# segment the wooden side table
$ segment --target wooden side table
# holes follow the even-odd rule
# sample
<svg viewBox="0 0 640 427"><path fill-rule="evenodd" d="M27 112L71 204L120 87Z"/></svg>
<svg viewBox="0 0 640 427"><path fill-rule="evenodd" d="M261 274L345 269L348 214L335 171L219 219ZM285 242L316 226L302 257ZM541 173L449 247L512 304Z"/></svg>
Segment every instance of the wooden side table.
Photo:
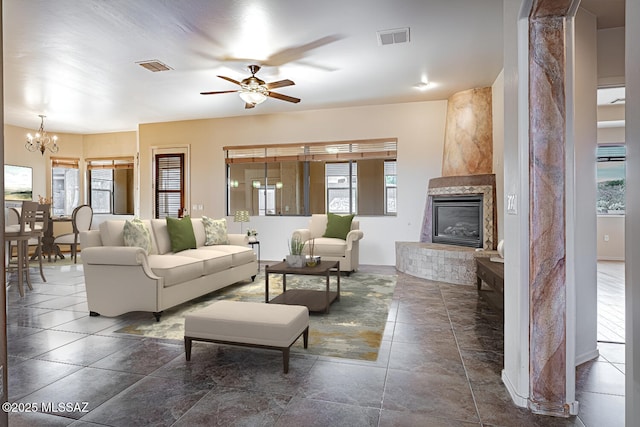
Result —
<svg viewBox="0 0 640 427"><path fill-rule="evenodd" d="M503 312L504 304L504 264L499 262L492 262L489 258L479 257L476 258L477 278L477 287L479 295L485 299L491 305ZM484 282L489 286L490 290L482 290L482 284Z"/></svg>

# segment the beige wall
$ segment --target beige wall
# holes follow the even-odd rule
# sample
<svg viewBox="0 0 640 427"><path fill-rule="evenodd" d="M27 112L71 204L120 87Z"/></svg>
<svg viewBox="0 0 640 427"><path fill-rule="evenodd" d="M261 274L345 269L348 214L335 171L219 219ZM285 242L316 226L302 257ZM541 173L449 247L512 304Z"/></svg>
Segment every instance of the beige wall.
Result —
<svg viewBox="0 0 640 427"><path fill-rule="evenodd" d="M625 258L625 220L624 216L606 216L602 215L597 217L597 256L599 260L614 260L623 261Z"/></svg>
<svg viewBox="0 0 640 427"><path fill-rule="evenodd" d="M190 207L192 216L221 217L225 215L225 175L223 146L232 145L335 141L390 137L398 137L398 215L394 217L372 216L360 216L360 224L366 236L360 246L362 264L395 265L395 241L418 241L429 179L440 176L447 101L437 101L321 110L278 114L148 124L140 124L139 129L140 161L140 215L148 218L152 213L152 182L151 155L153 147L168 147L188 144L191 152ZM252 217L249 227L259 230L263 259L277 260L287 253L286 238L293 229L306 226L309 221L307 217ZM230 220L229 226L232 231L239 231L239 226ZM193 205L203 205L203 211L193 211Z"/></svg>
<svg viewBox="0 0 640 427"><path fill-rule="evenodd" d="M50 154L47 150L43 156L40 152L30 152L24 147L27 133L33 133L35 129L29 129L8 125L4 125L4 132L5 141L4 148L5 164L9 164L32 167L33 173L33 198L37 201L39 195L50 198L51 192ZM82 158L82 135L58 133L48 130L45 122L45 128L50 135L57 135L59 138L60 151L53 156L60 157L69 157ZM39 123L35 123L36 128Z"/></svg>

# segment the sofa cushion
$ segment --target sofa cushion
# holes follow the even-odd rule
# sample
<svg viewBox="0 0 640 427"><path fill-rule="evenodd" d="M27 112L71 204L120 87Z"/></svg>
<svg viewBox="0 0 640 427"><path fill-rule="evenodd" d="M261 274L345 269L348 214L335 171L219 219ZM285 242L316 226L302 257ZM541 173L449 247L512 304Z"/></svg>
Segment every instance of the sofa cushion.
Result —
<svg viewBox="0 0 640 427"><path fill-rule="evenodd" d="M326 230L327 224L327 216L324 214L312 214L309 224L310 238L322 237Z"/></svg>
<svg viewBox="0 0 640 427"><path fill-rule="evenodd" d="M347 245L346 240L335 238L331 238L322 237L314 239L314 254L323 256L344 257Z"/></svg>
<svg viewBox="0 0 640 427"><path fill-rule="evenodd" d="M125 220L107 220L99 224L98 228L100 232L101 241L103 246L125 246L124 237L124 230ZM156 242L152 232L151 235L151 249L149 253L153 254L157 253ZM150 231L151 225L149 220L140 220Z"/></svg>
<svg viewBox="0 0 640 427"><path fill-rule="evenodd" d="M189 257L180 255L168 254L163 255L150 255L148 258L149 265L154 274L164 279L164 287L168 287L201 277L204 272L204 266L202 261L193 257Z"/></svg>
<svg viewBox="0 0 640 427"><path fill-rule="evenodd" d="M148 253L150 253L152 248L151 239L151 234L149 228L138 218L134 218L132 221L126 220L123 227L123 234L124 246L133 247L139 247L143 249Z"/></svg>
<svg viewBox="0 0 640 427"><path fill-rule="evenodd" d="M254 251L250 248L241 246L231 245L217 245L213 246L206 246L199 249L199 250L220 252L232 255L232 267L234 267L246 264L252 262L256 260L256 255Z"/></svg>
<svg viewBox="0 0 640 427"><path fill-rule="evenodd" d="M172 252L179 252L188 249L196 249L196 240L190 216L186 216L180 219L166 217L167 229L170 239Z"/></svg>
<svg viewBox="0 0 640 427"><path fill-rule="evenodd" d="M332 238L336 238L345 240L347 235L351 229L351 225L354 215L338 215L331 213L327 213L327 226L325 231L322 237Z"/></svg>
<svg viewBox="0 0 640 427"><path fill-rule="evenodd" d="M203 274L206 275L212 274L231 268L232 264L232 254L211 250L203 250L202 247L198 249L191 249L180 252L179 256L191 257L203 261Z"/></svg>
<svg viewBox="0 0 640 427"><path fill-rule="evenodd" d="M229 241L227 233L227 223L225 218L220 219L216 220L203 216L202 218L202 222L204 226L205 236L205 240L204 245L208 246L212 245L229 244Z"/></svg>

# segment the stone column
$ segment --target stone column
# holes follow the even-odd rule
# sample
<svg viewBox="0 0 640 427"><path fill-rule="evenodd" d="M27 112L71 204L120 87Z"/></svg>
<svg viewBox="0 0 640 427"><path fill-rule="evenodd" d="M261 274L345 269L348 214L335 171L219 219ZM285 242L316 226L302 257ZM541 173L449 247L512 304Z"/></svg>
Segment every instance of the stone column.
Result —
<svg viewBox="0 0 640 427"><path fill-rule="evenodd" d="M570 412L566 400L566 291L565 156L566 132L565 67L565 18L570 11L572 0L534 0L529 19L529 118L530 226L529 287L530 297L530 383L529 406L534 413L568 417Z"/></svg>

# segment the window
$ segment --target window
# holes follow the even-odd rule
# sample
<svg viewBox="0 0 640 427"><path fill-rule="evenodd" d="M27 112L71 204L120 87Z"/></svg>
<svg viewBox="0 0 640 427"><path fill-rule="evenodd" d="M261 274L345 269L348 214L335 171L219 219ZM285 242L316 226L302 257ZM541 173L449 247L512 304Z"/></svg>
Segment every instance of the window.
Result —
<svg viewBox="0 0 640 427"><path fill-rule="evenodd" d="M67 216L72 214L74 208L80 205L79 159L75 158L59 158L51 157L52 167L51 169L52 173L52 203L51 214L54 216Z"/></svg>
<svg viewBox="0 0 640 427"><path fill-rule="evenodd" d="M325 168L327 203L327 212L339 214L357 213L357 162L346 162L344 163L326 163Z"/></svg>
<svg viewBox="0 0 640 427"><path fill-rule="evenodd" d="M183 153L176 153L172 154L155 154L155 218L159 218L172 217L177 218L182 216L185 209L184 187L184 173L185 165L184 161L185 157Z"/></svg>
<svg viewBox="0 0 640 427"><path fill-rule="evenodd" d="M601 215L612 214L625 214L625 187L626 165L626 147L623 145L600 145L597 149L597 168L596 172L597 186L597 213Z"/></svg>
<svg viewBox="0 0 640 427"><path fill-rule="evenodd" d="M385 161L384 166L385 192L385 214L397 214L397 190L396 192L397 184L397 176L396 167L397 163L394 159L393 161Z"/></svg>
<svg viewBox="0 0 640 427"><path fill-rule="evenodd" d="M134 210L133 190L134 186L133 182L134 180L133 169L134 161L133 157L123 157L119 158L103 158L87 159L87 167L89 187L89 202L95 214L133 214Z"/></svg>
<svg viewBox="0 0 640 427"><path fill-rule="evenodd" d="M313 213L356 213L360 215L396 215L396 155L397 139L383 139L356 141L323 142L300 144L267 145L224 147L227 169L227 213L231 214L238 210L247 210L252 215L309 215Z"/></svg>

